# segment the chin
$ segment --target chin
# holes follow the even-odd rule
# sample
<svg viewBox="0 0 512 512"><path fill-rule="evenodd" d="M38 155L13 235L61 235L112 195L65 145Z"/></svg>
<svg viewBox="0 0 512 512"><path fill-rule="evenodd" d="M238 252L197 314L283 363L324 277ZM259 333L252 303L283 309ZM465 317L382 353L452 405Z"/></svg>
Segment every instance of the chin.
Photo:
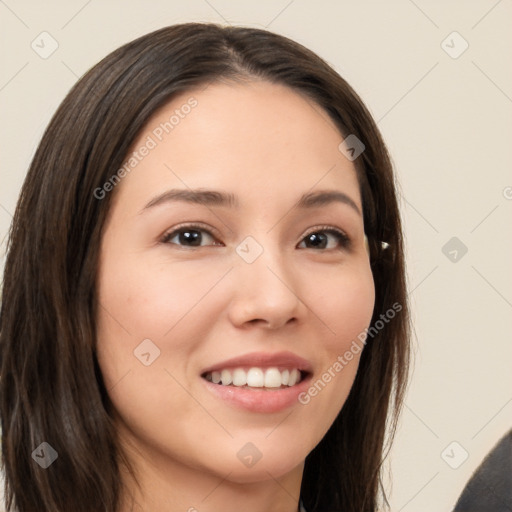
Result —
<svg viewBox="0 0 512 512"><path fill-rule="evenodd" d="M230 472L229 480L238 483L246 483L266 481L284 476L303 464L307 454L306 452L302 458L298 452L296 445L287 450L277 450L271 446L261 449L261 454L252 460L244 460L244 452L240 450L234 463L231 463L224 476ZM252 450L248 449L245 451L249 452Z"/></svg>
<svg viewBox="0 0 512 512"><path fill-rule="evenodd" d="M261 460L252 467L246 468L234 467L229 475L228 480L234 483L244 484L255 483L277 479L293 471L298 466L291 464L284 464L283 461L270 461L265 464Z"/></svg>

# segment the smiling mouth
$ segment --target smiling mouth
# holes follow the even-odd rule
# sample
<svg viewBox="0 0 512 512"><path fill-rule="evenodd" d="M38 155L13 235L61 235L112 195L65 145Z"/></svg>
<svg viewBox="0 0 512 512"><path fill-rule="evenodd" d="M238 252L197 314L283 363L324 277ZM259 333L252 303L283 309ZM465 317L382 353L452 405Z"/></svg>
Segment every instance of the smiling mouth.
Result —
<svg viewBox="0 0 512 512"><path fill-rule="evenodd" d="M221 386L245 389L262 390L266 390L270 391L275 390L286 389L296 385L308 376L308 372L294 368L293 369L273 367L268 368L254 367L249 368L245 368L223 369L219 371L205 372L201 377L210 382Z"/></svg>

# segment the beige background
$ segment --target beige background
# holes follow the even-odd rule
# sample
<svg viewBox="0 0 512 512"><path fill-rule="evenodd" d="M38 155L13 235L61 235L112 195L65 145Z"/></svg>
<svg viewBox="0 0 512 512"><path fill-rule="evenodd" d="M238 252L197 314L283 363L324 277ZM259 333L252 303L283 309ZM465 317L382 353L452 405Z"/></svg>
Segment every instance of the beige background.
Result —
<svg viewBox="0 0 512 512"><path fill-rule="evenodd" d="M131 2L90 0L54 1L47 2L0 0L0 137L1 143L0 208L1 271L5 249L5 238L22 181L42 132L59 103L78 77L113 49L136 37L169 24L188 21L210 21L267 28L301 42L331 63L358 91L377 120L392 154L401 184L401 198L408 245L408 271L416 334L416 365L401 424L390 462L393 484L390 503L393 511L415 512L450 511L469 476L496 441L512 426L511 325L512 290L510 218L512 207L512 70L510 66L512 3L508 0L441 1L411 0L345 2L292 0L250 2L219 0ZM31 41L40 41L44 30L59 43L56 51L44 60L31 47ZM469 249L463 257L457 246L442 248L454 236ZM463 460L464 450L470 455L457 469L452 469Z"/></svg>

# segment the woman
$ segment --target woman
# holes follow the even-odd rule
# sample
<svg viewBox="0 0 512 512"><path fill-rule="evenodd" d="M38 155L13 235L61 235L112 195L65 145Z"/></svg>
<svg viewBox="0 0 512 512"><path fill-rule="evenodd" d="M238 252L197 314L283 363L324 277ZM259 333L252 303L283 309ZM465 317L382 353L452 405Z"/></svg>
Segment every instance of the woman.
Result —
<svg viewBox="0 0 512 512"><path fill-rule="evenodd" d="M12 227L5 270L1 316L1 387L2 452L6 483L7 511L208 511L217 510L276 511L375 511L379 505L380 472L388 442L393 436L407 378L409 334L402 239L392 168L384 143L368 111L350 86L318 56L289 39L258 29L190 23L163 28L119 48L86 73L65 98L43 136L23 186Z"/></svg>

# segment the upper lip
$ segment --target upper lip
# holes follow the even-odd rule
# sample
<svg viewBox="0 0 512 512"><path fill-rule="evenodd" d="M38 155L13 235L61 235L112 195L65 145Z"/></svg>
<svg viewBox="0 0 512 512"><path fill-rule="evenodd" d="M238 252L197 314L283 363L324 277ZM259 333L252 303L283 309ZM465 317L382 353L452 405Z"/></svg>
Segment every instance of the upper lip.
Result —
<svg viewBox="0 0 512 512"><path fill-rule="evenodd" d="M229 368L235 368L244 366L265 368L274 367L283 367L291 369L297 368L299 370L309 373L312 371L312 366L309 361L289 351L283 351L274 353L254 352L228 359L203 369L202 374Z"/></svg>

